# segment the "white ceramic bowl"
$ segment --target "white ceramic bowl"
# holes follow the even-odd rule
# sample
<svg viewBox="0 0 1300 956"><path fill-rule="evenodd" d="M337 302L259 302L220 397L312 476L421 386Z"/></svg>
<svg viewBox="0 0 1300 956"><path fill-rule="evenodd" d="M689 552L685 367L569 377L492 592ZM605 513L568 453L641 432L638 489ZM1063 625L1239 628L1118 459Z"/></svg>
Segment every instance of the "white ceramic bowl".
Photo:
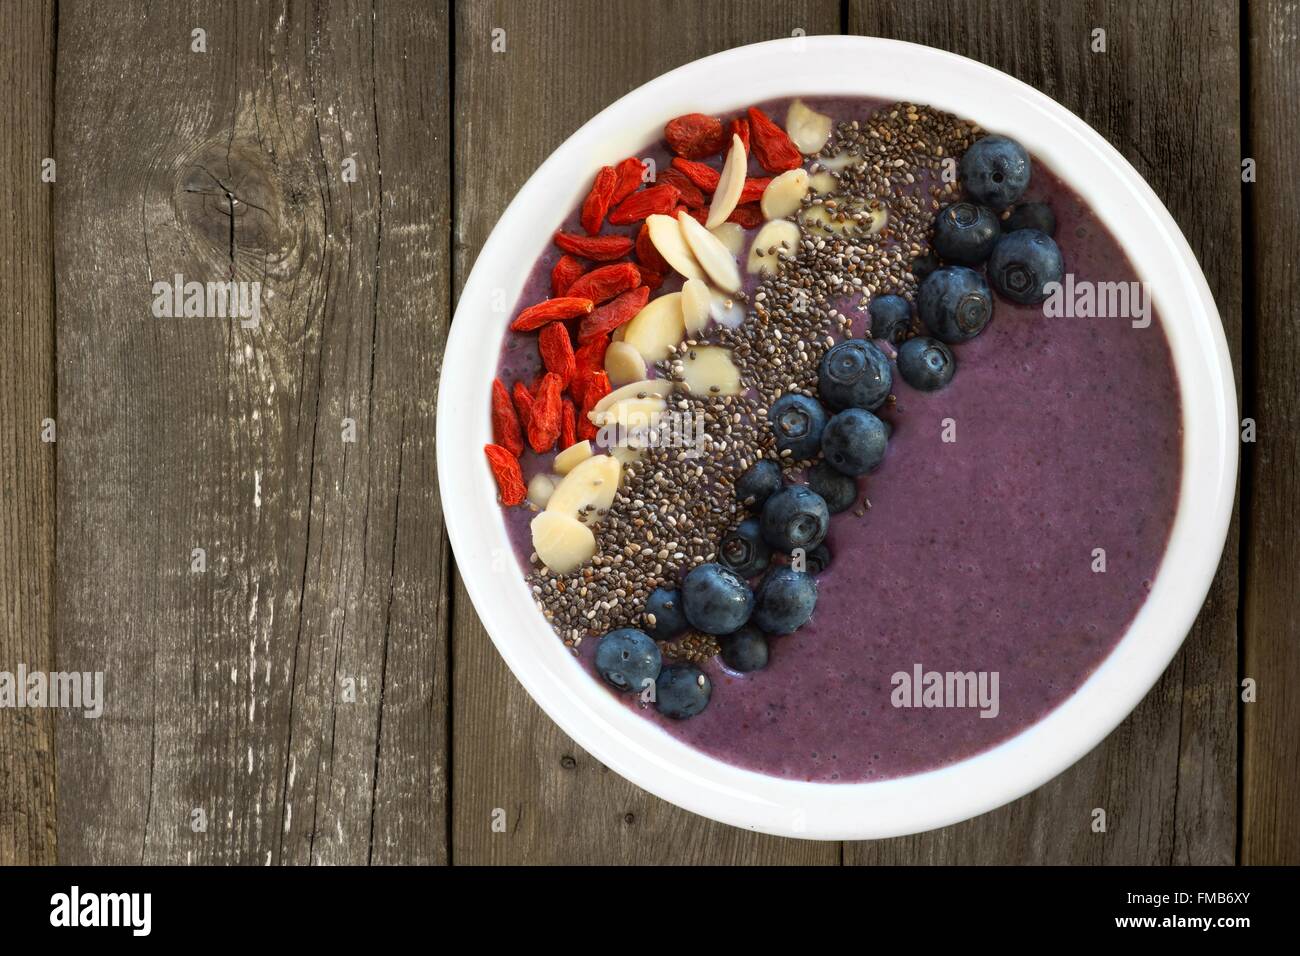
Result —
<svg viewBox="0 0 1300 956"><path fill-rule="evenodd" d="M1164 206L1128 162L1080 119L1035 89L975 61L922 46L882 39L835 36L784 39L730 50L681 67L624 96L577 131L541 166L511 203L485 245L462 294L447 345L437 412L439 475L447 528L468 592L497 648L523 686L560 727L595 757L644 789L696 813L751 830L816 839L861 839L897 836L951 824L995 808L1040 786L1094 747L1137 706L1176 653L1208 592L1225 539L1234 495L1237 461L1235 388L1225 338L1209 288L1185 239ZM688 112L724 113L771 97L852 94L933 105L1017 138L1076 189L1123 244L1163 315L1182 392L1185 436L1181 496L1167 552L1146 603L1117 647L1083 686L1046 718L995 748L942 769L893 780L856 784L822 784L781 780L729 765L684 745L615 700L564 648L532 601L513 559L482 446L490 441L489 394L501 339L529 270L568 211L580 201L596 168L637 152L671 117Z"/></svg>

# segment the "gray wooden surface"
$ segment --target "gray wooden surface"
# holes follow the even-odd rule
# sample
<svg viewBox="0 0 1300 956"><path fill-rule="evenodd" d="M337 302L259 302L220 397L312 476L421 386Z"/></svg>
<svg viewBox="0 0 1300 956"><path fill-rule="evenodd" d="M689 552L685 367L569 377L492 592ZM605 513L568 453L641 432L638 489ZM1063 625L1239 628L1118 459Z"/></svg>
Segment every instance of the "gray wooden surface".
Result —
<svg viewBox="0 0 1300 956"><path fill-rule="evenodd" d="M0 529L0 665L107 671L111 707L101 720L0 710L0 862L477 863L1300 862L1295 779L1300 711L1287 687L1300 673L1295 641L1297 412L1295 265L1300 204L1288 161L1297 148L1297 12L1281 0L1035 3L1028 0L617 2L166 3L69 1L26 0L0 8L5 100L0 271L10 306L0 356ZM1134 162L1180 222L1214 289L1260 443L1245 448L1241 510L1210 597L1180 656L1131 718L1082 762L1032 795L974 821L916 837L862 844L819 844L755 836L690 815L643 793L584 754L533 705L492 649L452 569L435 477L433 420L440 352L455 295L503 208L534 168L589 116L639 83L709 52L795 32L887 35L953 50L1017 75L1075 110ZM263 282L267 306L259 329L220 319L155 319L150 282L175 275ZM1240 185L1241 155L1259 159L1260 186ZM1257 679L1260 701L1239 705L1237 682ZM40 419L58 418L58 444L40 442ZM39 181L42 156L57 157L57 183ZM1106 807L1108 832L1092 834L1089 813ZM1107 30L1107 53L1089 52L1092 29ZM206 549L206 571L191 571L193 548ZM207 52L191 50L193 29L206 30Z"/></svg>

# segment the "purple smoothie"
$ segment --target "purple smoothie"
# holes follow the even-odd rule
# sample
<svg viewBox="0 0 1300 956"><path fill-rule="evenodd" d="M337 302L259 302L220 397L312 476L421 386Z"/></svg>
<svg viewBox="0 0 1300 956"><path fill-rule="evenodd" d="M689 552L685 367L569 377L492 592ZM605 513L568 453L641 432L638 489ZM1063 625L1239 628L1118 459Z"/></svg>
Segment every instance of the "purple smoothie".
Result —
<svg viewBox="0 0 1300 956"><path fill-rule="evenodd" d="M772 640L769 666L746 676L732 674L716 659L704 667L715 687L707 710L689 721L666 720L651 709L637 709L671 735L726 762L787 779L848 782L883 779L932 769L972 756L1018 733L1064 702L1111 652L1145 600L1161 562L1178 502L1182 433L1177 381L1159 315L1144 329L1120 318L1044 318L1042 306L1018 306L998 296L992 322L980 336L957 347L957 373L949 386L932 394L914 391L895 374L896 405L880 413L894 426L885 463L863 483L873 507L859 518L852 511L833 516L827 541L835 560L818 578L819 598L813 621L794 634ZM1074 281L1135 281L1138 277L1118 241L1070 188L1037 160L1027 198L1048 202L1058 219L1056 238ZM928 709L893 707L891 674L924 671L998 672L999 714L983 719L977 707ZM531 379L539 364L531 338L507 336L500 359L502 380ZM864 117L880 103L864 99L809 99L809 104L839 120ZM549 295L549 271L559 253L551 249L535 266L520 301L534 302ZM507 525L522 565L528 566L530 511L507 511ZM547 467L550 458L525 454L525 477ZM1093 572L1095 548L1105 548L1106 573ZM597 641L584 640L579 656L589 666ZM955 420L956 441L943 441L945 419ZM855 321L855 334L866 329L865 314ZM782 118L787 100L768 109ZM643 152L666 163L662 149Z"/></svg>

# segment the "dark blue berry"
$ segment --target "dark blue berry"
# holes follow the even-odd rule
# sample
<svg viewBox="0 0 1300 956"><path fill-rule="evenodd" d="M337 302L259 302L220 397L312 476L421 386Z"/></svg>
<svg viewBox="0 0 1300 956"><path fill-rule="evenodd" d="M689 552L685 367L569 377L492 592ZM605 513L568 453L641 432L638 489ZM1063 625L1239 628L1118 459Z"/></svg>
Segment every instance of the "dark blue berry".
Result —
<svg viewBox="0 0 1300 956"><path fill-rule="evenodd" d="M873 297L867 309L871 319L871 334L873 339L886 341L896 344L901 341L911 325L911 307L907 300L901 296L890 294Z"/></svg>
<svg viewBox="0 0 1300 956"><path fill-rule="evenodd" d="M675 719L686 719L697 715L707 707L711 694L711 683L701 669L692 664L677 664L663 668L656 682L656 707L662 715Z"/></svg>
<svg viewBox="0 0 1300 956"><path fill-rule="evenodd" d="M817 400L800 394L788 393L777 399L770 408L769 419L773 426L778 450L789 449L794 460L802 460L815 455L827 420L826 412Z"/></svg>
<svg viewBox="0 0 1300 956"><path fill-rule="evenodd" d="M718 550L719 560L742 578L751 578L765 570L770 562L771 548L762 538L758 518L748 518L723 537Z"/></svg>
<svg viewBox="0 0 1300 956"><path fill-rule="evenodd" d="M955 359L950 349L944 343L932 338L919 336L905 342L899 349L897 360L899 373L903 380L913 388L923 391L932 391L944 387L952 378L955 371Z"/></svg>
<svg viewBox="0 0 1300 956"><path fill-rule="evenodd" d="M949 266L937 270L923 281L918 294L918 312L924 325L936 338L951 344L968 340L981 332L987 325L993 314L993 299L983 275L965 266Z"/></svg>
<svg viewBox="0 0 1300 956"><path fill-rule="evenodd" d="M655 640L670 640L682 634L687 629L687 622L683 611L680 591L661 588L654 589L647 599L644 612L654 615L655 623L648 631Z"/></svg>
<svg viewBox="0 0 1300 956"><path fill-rule="evenodd" d="M819 462L808 472L808 486L825 500L830 515L840 513L852 507L857 496L857 483L855 479L838 471L824 460Z"/></svg>
<svg viewBox="0 0 1300 956"><path fill-rule="evenodd" d="M978 265L986 260L1001 233L1000 223L996 215L986 207L967 202L957 202L944 207L935 218L932 245L940 257L950 262L971 266Z"/></svg>
<svg viewBox="0 0 1300 956"><path fill-rule="evenodd" d="M622 628L607 633L600 639L595 656L594 665L597 671L610 685L623 692L640 692L659 676L662 663L660 650L654 641L643 631L633 628Z"/></svg>
<svg viewBox="0 0 1300 956"><path fill-rule="evenodd" d="M999 211L1013 204L1022 196L1030 181L1032 169L1029 155L1020 144L1004 136L988 135L971 145L963 157L960 166L960 178L968 194L978 202Z"/></svg>
<svg viewBox="0 0 1300 956"><path fill-rule="evenodd" d="M761 518L761 529L764 539L771 547L787 553L796 548L811 549L822 543L829 526L829 511L823 498L804 485L790 485L770 497L764 507Z"/></svg>
<svg viewBox="0 0 1300 956"><path fill-rule="evenodd" d="M923 281L927 276L940 267L939 258L930 251L914 258L911 264L911 271L918 282Z"/></svg>
<svg viewBox="0 0 1300 956"><path fill-rule="evenodd" d="M817 584L813 575L782 566L772 569L761 583L755 597L753 623L767 634L789 634L805 624L813 614L817 600Z"/></svg>
<svg viewBox="0 0 1300 956"><path fill-rule="evenodd" d="M852 408L838 413L829 421L823 434L822 449L826 461L837 470L847 475L854 476L862 475L878 466L884 457L888 440L886 426L877 416L863 409Z"/></svg>
<svg viewBox="0 0 1300 956"><path fill-rule="evenodd" d="M1002 296L1022 304L1032 304L1044 301L1048 294L1045 287L1050 283L1061 283L1064 271L1063 260L1059 248L1051 237L1035 229L1022 229L1004 235L997 243L989 259L987 269L990 283Z"/></svg>
<svg viewBox="0 0 1300 956"><path fill-rule="evenodd" d="M759 508L767 498L781 487L782 481L780 467L771 459L762 459L751 465L736 482L735 491L738 502L749 507Z"/></svg>
<svg viewBox="0 0 1300 956"><path fill-rule="evenodd" d="M1036 229L1049 236L1054 236L1056 229L1056 220L1053 212L1047 204L1039 202L1026 202L1016 206L1001 224L1002 232L1007 233L1027 228Z"/></svg>
<svg viewBox="0 0 1300 956"><path fill-rule="evenodd" d="M731 633L747 622L753 606L753 594L747 583L728 567L715 563L708 563L696 567L686 574L681 589L684 613L689 623L699 631L717 635Z"/></svg>
<svg viewBox="0 0 1300 956"><path fill-rule="evenodd" d="M832 553L824 542L805 556L805 571L814 576L822 574L830 565L832 560Z"/></svg>
<svg viewBox="0 0 1300 956"><path fill-rule="evenodd" d="M762 669L767 665L769 653L767 638L754 627L747 626L732 634L721 638L721 656L724 663L729 669L741 673L746 673Z"/></svg>
<svg viewBox="0 0 1300 956"><path fill-rule="evenodd" d="M825 353L819 366L818 388L821 399L833 410L851 407L874 409L884 403L892 386L892 373L888 359L877 345L863 339L848 339L834 346Z"/></svg>

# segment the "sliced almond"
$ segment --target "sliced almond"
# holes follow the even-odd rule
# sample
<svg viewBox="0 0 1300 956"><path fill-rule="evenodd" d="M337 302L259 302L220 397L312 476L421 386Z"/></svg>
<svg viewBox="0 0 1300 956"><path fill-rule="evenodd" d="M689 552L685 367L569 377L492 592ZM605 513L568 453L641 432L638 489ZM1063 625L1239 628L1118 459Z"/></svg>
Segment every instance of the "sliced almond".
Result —
<svg viewBox="0 0 1300 956"><path fill-rule="evenodd" d="M742 303L733 296L712 289L710 304L710 314L714 322L724 327L735 328L741 325L745 319L747 314Z"/></svg>
<svg viewBox="0 0 1300 956"><path fill-rule="evenodd" d="M683 340L685 332L680 292L663 295L651 301L626 325L625 342L637 350L648 364L663 360L675 346Z"/></svg>
<svg viewBox="0 0 1300 956"><path fill-rule="evenodd" d="M622 432L624 437L633 432L652 428L657 424L659 417L667 408L666 400L656 395L644 398L628 398L616 403L604 411L590 413L589 417L594 424L600 427L615 426Z"/></svg>
<svg viewBox="0 0 1300 956"><path fill-rule="evenodd" d="M863 161L861 156L855 152L847 151L831 157L819 157L816 161L822 168L837 172L859 164Z"/></svg>
<svg viewBox="0 0 1300 956"><path fill-rule="evenodd" d="M621 475L621 466L617 459L604 454L590 457L577 464L557 485L547 504L547 511L560 513L574 517L584 512L589 521L599 520L596 512L609 509L618 488Z"/></svg>
<svg viewBox="0 0 1300 956"><path fill-rule="evenodd" d="M549 500L555 488L555 483L549 475L539 472L529 481L526 492L527 500L538 509L544 508Z"/></svg>
<svg viewBox="0 0 1300 956"><path fill-rule="evenodd" d="M734 256L740 256L744 249L745 231L740 224L733 222L725 222L709 230L711 231Z"/></svg>
<svg viewBox="0 0 1300 956"><path fill-rule="evenodd" d="M651 214L646 220L649 237L655 248L669 265L680 274L687 278L705 278L704 272L696 261L688 245L676 220L671 216L659 214Z"/></svg>
<svg viewBox="0 0 1300 956"><path fill-rule="evenodd" d="M731 146L715 189L706 223L707 228L713 228L725 222L735 209L743 190L748 164L748 155L744 145L739 136L733 133Z"/></svg>
<svg viewBox="0 0 1300 956"><path fill-rule="evenodd" d="M701 265L714 285L723 291L738 292L743 282L734 256L720 240L686 212L682 211L678 215L679 224L686 241L697 262Z"/></svg>
<svg viewBox="0 0 1300 956"><path fill-rule="evenodd" d="M618 445L610 450L610 454L618 460L621 464L626 465L639 460L643 453L643 449L627 445Z"/></svg>
<svg viewBox="0 0 1300 956"><path fill-rule="evenodd" d="M822 171L812 175L809 182L811 191L820 195L830 195L836 193L839 187L838 181L830 172Z"/></svg>
<svg viewBox="0 0 1300 956"><path fill-rule="evenodd" d="M593 407L592 412L603 412L618 402L633 398L644 398L653 396L666 397L672 393L672 382L666 379L644 379L626 384L612 391L599 400Z"/></svg>
<svg viewBox="0 0 1300 956"><path fill-rule="evenodd" d="M778 257L778 253L792 255L797 252L800 241L800 230L797 224L788 220L774 220L767 223L761 228L751 244L747 261L747 268L750 273L775 274L783 268L783 264Z"/></svg>
<svg viewBox="0 0 1300 956"><path fill-rule="evenodd" d="M588 562L595 555L596 545L594 533L574 516L547 509L536 515L530 525L533 549L547 568L558 574L568 574Z"/></svg>
<svg viewBox="0 0 1300 956"><path fill-rule="evenodd" d="M831 117L814 111L800 100L795 98L787 113L786 131L802 153L809 155L817 153L824 147L830 136L833 126Z"/></svg>
<svg viewBox="0 0 1300 956"><path fill-rule="evenodd" d="M739 371L732 361L730 350L717 346L700 346L691 349L683 361L683 380L691 393L697 395L707 395L711 394L734 395L742 391Z"/></svg>
<svg viewBox="0 0 1300 956"><path fill-rule="evenodd" d="M766 220L783 219L797 212L804 198L809 193L809 174L803 168L796 168L782 173L774 178L766 188L760 202L760 209Z"/></svg>
<svg viewBox="0 0 1300 956"><path fill-rule="evenodd" d="M681 292L682 296L682 308L685 330L688 336L698 335L706 328L709 320L712 291L704 280L688 279L683 285Z"/></svg>
<svg viewBox="0 0 1300 956"><path fill-rule="evenodd" d="M593 453L591 445L589 440L582 440L571 445L556 455L553 464L556 472L561 475L566 475L581 462L591 457Z"/></svg>
<svg viewBox="0 0 1300 956"><path fill-rule="evenodd" d="M624 341L614 341L607 347L604 360L604 367L612 385L620 386L645 379L647 369L646 362L635 348ZM698 280L687 280L691 282Z"/></svg>

